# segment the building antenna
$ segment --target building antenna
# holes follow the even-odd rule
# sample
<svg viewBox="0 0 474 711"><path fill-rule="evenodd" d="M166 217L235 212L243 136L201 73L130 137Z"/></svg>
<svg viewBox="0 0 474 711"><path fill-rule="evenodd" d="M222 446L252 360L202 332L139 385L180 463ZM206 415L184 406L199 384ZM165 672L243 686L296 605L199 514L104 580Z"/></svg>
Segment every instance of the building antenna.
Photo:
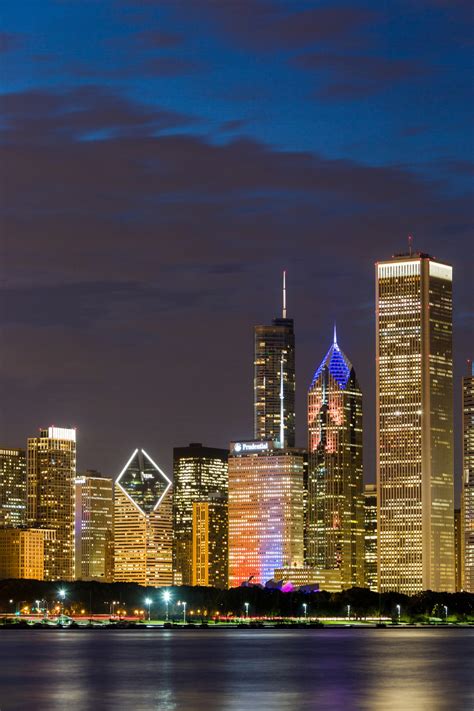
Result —
<svg viewBox="0 0 474 711"><path fill-rule="evenodd" d="M334 326L333 341L334 345L337 345L337 335L336 322L334 322Z"/></svg>
<svg viewBox="0 0 474 711"><path fill-rule="evenodd" d="M412 235L408 235L408 241L409 251L409 255L412 256L413 238L413 236Z"/></svg>
<svg viewBox="0 0 474 711"><path fill-rule="evenodd" d="M287 315L286 300L286 270L284 270L283 273L283 298L282 319L286 319Z"/></svg>

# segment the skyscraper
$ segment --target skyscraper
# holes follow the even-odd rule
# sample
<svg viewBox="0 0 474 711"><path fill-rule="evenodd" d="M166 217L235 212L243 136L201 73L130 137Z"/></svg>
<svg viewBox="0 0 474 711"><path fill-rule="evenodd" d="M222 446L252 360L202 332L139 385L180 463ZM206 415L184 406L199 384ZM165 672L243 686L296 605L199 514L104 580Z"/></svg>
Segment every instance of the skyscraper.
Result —
<svg viewBox="0 0 474 711"><path fill-rule="evenodd" d="M229 587L237 586L246 581L262 584L273 578L276 569L303 565L303 479L304 457L300 450L282 449L267 440L232 443L229 461Z"/></svg>
<svg viewBox="0 0 474 711"><path fill-rule="evenodd" d="M283 447L295 447L295 343L293 319L287 318L286 299L286 276L284 271L282 317L273 319L272 325L255 326L254 377L254 439L271 440Z"/></svg>
<svg viewBox="0 0 474 711"><path fill-rule="evenodd" d="M378 545L377 542L378 537L377 522L377 489L375 484L366 484L364 488L364 507L365 529L365 561L364 565L365 575L365 587L374 591L378 591L377 554Z"/></svg>
<svg viewBox="0 0 474 711"><path fill-rule="evenodd" d="M89 470L75 479L75 562L76 578L82 580L96 580L104 582L112 582L113 578L113 483L110 478L102 477L99 472Z"/></svg>
<svg viewBox="0 0 474 711"><path fill-rule="evenodd" d="M25 524L26 520L26 450L7 447L0 447L0 527L17 527Z"/></svg>
<svg viewBox="0 0 474 711"><path fill-rule="evenodd" d="M227 588L228 582L228 505L227 494L210 494L206 501L193 501L192 554L192 584L215 587L223 589Z"/></svg>
<svg viewBox="0 0 474 711"><path fill-rule="evenodd" d="M462 591L464 578L464 537L462 513L460 508L456 508L454 511L454 541L455 563L455 591L458 592Z"/></svg>
<svg viewBox="0 0 474 711"><path fill-rule="evenodd" d="M364 515L363 490L362 398L362 394L352 365L337 343L336 331L334 329L334 339L327 353L316 371L308 393L308 449L309 457L308 480L308 522L307 561L310 566L325 569L340 569L342 588L364 585Z"/></svg>
<svg viewBox="0 0 474 711"><path fill-rule="evenodd" d="M27 516L29 526L33 528L48 529L55 531L54 537L45 544L44 579L49 580L73 580L75 575L74 512L74 502L76 470L76 429L52 427L40 430L39 437L28 438L27 471Z"/></svg>
<svg viewBox="0 0 474 711"><path fill-rule="evenodd" d="M115 508L114 513L114 582L132 582L145 586L163 586L172 585L172 484L167 476L143 449L135 449L122 471L116 479L114 493Z"/></svg>
<svg viewBox="0 0 474 711"><path fill-rule="evenodd" d="M474 363L469 363L470 367L469 372L463 379L462 409L463 445L463 474L462 503L464 544L463 548L464 556L464 578L463 587L466 592L474 593Z"/></svg>
<svg viewBox="0 0 474 711"><path fill-rule="evenodd" d="M45 558L48 544L54 539L55 531L47 529L0 528L0 578L44 580Z"/></svg>
<svg viewBox="0 0 474 711"><path fill-rule="evenodd" d="M174 467L173 496L173 530L174 534L173 555L173 562L174 580L176 584L192 585L193 576L193 551L192 547L193 535L193 506L195 502L207 501L209 497L215 494L222 496L227 502L228 482L228 466L227 462L228 450L204 446L200 443L192 443L187 447L179 447L173 449ZM223 547L227 546L226 536L222 542Z"/></svg>
<svg viewBox="0 0 474 711"><path fill-rule="evenodd" d="M379 583L381 592L393 590L408 594L430 589L434 591L454 591L453 450L452 355L452 268L422 253L397 255L376 265L376 377L377 479L379 515Z"/></svg>

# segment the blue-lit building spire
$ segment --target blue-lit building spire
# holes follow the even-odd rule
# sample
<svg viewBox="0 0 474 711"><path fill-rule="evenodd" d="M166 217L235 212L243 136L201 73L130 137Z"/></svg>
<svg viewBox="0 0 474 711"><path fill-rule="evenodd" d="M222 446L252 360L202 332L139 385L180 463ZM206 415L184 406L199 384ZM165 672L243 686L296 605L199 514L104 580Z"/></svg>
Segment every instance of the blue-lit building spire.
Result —
<svg viewBox="0 0 474 711"><path fill-rule="evenodd" d="M314 374L310 389L312 388L320 376L324 368L327 367L330 374L338 384L341 390L345 390L352 370L352 364L340 348L337 342L337 337L336 326L334 326L334 331L333 342L321 363Z"/></svg>

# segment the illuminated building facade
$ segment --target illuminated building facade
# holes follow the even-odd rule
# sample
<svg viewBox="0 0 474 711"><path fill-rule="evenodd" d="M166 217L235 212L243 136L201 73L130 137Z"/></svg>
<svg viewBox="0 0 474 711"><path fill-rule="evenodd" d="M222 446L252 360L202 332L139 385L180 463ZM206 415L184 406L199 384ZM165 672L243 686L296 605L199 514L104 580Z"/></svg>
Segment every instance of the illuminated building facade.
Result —
<svg viewBox="0 0 474 711"><path fill-rule="evenodd" d="M213 494L205 501L193 502L192 551L192 585L210 586L223 589L227 588L228 582L228 511L227 494Z"/></svg>
<svg viewBox="0 0 474 711"><path fill-rule="evenodd" d="M143 586L168 586L172 584L172 482L143 449L136 449L115 482L114 495L114 582L133 582Z"/></svg>
<svg viewBox="0 0 474 711"><path fill-rule="evenodd" d="M174 584L192 585L193 577L193 506L195 502L206 501L211 496L215 494L227 500L228 482L228 450L203 446L201 443L192 443L187 447L178 447L173 450L174 471L173 490L173 530L174 534L173 555ZM222 539L223 551L227 544L227 536Z"/></svg>
<svg viewBox="0 0 474 711"><path fill-rule="evenodd" d="M45 570L44 564L46 548L54 539L55 531L46 529L33 529L7 528L0 530L0 579L25 579L44 580Z"/></svg>
<svg viewBox="0 0 474 711"><path fill-rule="evenodd" d="M463 522L461 513L461 509L454 509L454 540L455 562L455 591L460 592L463 588L464 572L463 543L464 545L463 528Z"/></svg>
<svg viewBox="0 0 474 711"><path fill-rule="evenodd" d="M376 265L376 398L378 517L379 529L379 591L396 591L410 595L423 590L454 591L453 442L452 364L452 267L434 260L428 255L418 253L398 256Z"/></svg>
<svg viewBox="0 0 474 711"><path fill-rule="evenodd" d="M294 448L295 444L295 341L293 320L286 317L286 289L284 280L282 317L273 319L272 325L260 325L255 327L254 370L254 439L270 440L282 447Z"/></svg>
<svg viewBox="0 0 474 711"><path fill-rule="evenodd" d="M75 575L75 544L74 540L75 526L74 500L75 494L76 462L76 429L52 427L40 430L39 437L28 438L27 467L27 511L28 525L32 528L51 529L55 531L54 539L48 542L45 548L45 563L44 576L45 580L73 580Z"/></svg>
<svg viewBox="0 0 474 711"><path fill-rule="evenodd" d="M262 584L273 578L275 569L303 565L303 479L304 457L298 449L280 449L271 442L256 441L252 442L237 442L232 444L229 459L229 587L235 587L246 581Z"/></svg>
<svg viewBox="0 0 474 711"><path fill-rule="evenodd" d="M26 525L26 450L6 447L0 447L0 527L14 527Z"/></svg>
<svg viewBox="0 0 474 711"><path fill-rule="evenodd" d="M109 478L102 477L97 471L86 471L83 475L79 475L75 481L75 543L76 549L75 556L76 578L80 580L96 580L104 582L113 582L113 481Z"/></svg>
<svg viewBox="0 0 474 711"><path fill-rule="evenodd" d="M308 587L326 591L332 593L342 592L341 569L332 569L324 570L307 566L301 567L282 568L274 570L274 577L276 581L283 581L282 589L285 591L302 587Z"/></svg>
<svg viewBox="0 0 474 711"><path fill-rule="evenodd" d="M335 333L333 343L316 371L308 393L308 453L309 457L308 490L307 562L309 566L321 569L340 569L342 587L364 586L364 514L363 489L362 394L352 365L340 348Z"/></svg>
<svg viewBox="0 0 474 711"><path fill-rule="evenodd" d="M470 373L463 378L462 412L463 422L463 476L462 499L463 539L463 549L464 573L463 590L474 594L474 364L470 363Z"/></svg>
<svg viewBox="0 0 474 711"><path fill-rule="evenodd" d="M364 488L364 524L365 531L364 535L365 541L365 560L364 564L365 580L364 586L374 591L378 590L377 551L378 551L377 534L377 488L375 484L366 484Z"/></svg>

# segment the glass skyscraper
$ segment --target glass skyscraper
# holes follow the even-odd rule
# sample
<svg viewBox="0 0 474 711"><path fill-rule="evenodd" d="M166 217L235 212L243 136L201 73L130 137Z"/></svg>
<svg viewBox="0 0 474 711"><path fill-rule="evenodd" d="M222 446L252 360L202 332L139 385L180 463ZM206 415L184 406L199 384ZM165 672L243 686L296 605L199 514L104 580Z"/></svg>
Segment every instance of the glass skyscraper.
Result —
<svg viewBox="0 0 474 711"><path fill-rule="evenodd" d="M474 593L474 364L470 363L470 372L463 378L462 411L463 418L462 422L463 432L463 473L462 506L464 544L463 549L464 564L463 568L464 576L463 587L466 592Z"/></svg>
<svg viewBox="0 0 474 711"><path fill-rule="evenodd" d="M452 307L452 267L422 253L398 255L376 265L376 439L379 525L379 591L397 591L411 595L423 590L454 591L453 436Z"/></svg>
<svg viewBox="0 0 474 711"><path fill-rule="evenodd" d="M26 450L7 447L0 447L0 527L15 527L25 525L26 519Z"/></svg>
<svg viewBox="0 0 474 711"><path fill-rule="evenodd" d="M136 449L115 482L114 495L114 582L132 582L145 586L168 586L172 584L172 484L167 476L143 449Z"/></svg>
<svg viewBox="0 0 474 711"><path fill-rule="evenodd" d="M27 471L27 516L29 528L49 529L55 533L45 543L44 579L49 580L73 580L75 576L75 520L74 509L76 466L76 429L52 427L40 430L39 437L28 438Z"/></svg>
<svg viewBox="0 0 474 711"><path fill-rule="evenodd" d="M286 317L286 290L284 281L282 318L274 318L271 325L260 325L255 327L254 368L254 439L272 440L282 448L295 446L295 341L293 320Z"/></svg>
<svg viewBox="0 0 474 711"><path fill-rule="evenodd" d="M352 364L339 347L335 331L333 342L316 371L308 393L308 513L307 536L307 562L309 566L324 569L339 569L341 573L341 584L343 588L364 585L364 512L363 489L362 394Z"/></svg>
<svg viewBox="0 0 474 711"><path fill-rule="evenodd" d="M76 578L82 580L96 580L104 582L113 582L113 482L110 478L102 477L98 471L89 470L77 477L75 483L75 539L76 553L75 558Z"/></svg>
<svg viewBox="0 0 474 711"><path fill-rule="evenodd" d="M228 450L204 446L200 443L192 443L187 447L178 447L173 450L174 471L173 492L173 530L174 534L173 553L173 567L175 584L193 585L193 505L197 502L206 502L215 495L223 497L223 502L227 504L228 484ZM222 552L227 550L227 530L225 526L222 530Z"/></svg>

